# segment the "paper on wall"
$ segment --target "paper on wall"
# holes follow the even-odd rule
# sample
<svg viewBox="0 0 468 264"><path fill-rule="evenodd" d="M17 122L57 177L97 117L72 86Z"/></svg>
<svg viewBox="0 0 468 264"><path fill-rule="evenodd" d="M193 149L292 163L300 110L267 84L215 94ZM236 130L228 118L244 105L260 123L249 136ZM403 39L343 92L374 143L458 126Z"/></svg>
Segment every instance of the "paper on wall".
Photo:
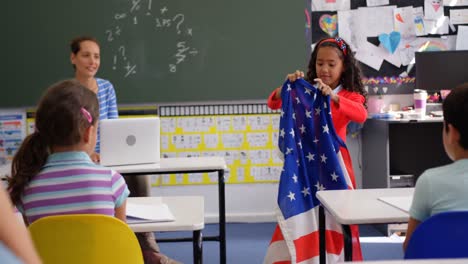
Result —
<svg viewBox="0 0 468 264"><path fill-rule="evenodd" d="M351 1L347 0L311 0L311 7L312 11L329 11L346 10L350 10L351 8Z"/></svg>
<svg viewBox="0 0 468 264"><path fill-rule="evenodd" d="M424 12L422 7L415 7L417 8L413 8L413 12L414 22L415 26L416 36L421 36L426 35L426 32L424 26Z"/></svg>
<svg viewBox="0 0 468 264"><path fill-rule="evenodd" d="M414 14L413 7L411 6L407 6L409 7L395 8L394 11L394 29L395 31L399 31L401 34L402 38L406 38L416 36L416 30Z"/></svg>
<svg viewBox="0 0 468 264"><path fill-rule="evenodd" d="M444 35L449 33L449 19L446 15L436 20L429 20L425 19L424 22L424 27L427 35L428 34L437 34Z"/></svg>
<svg viewBox="0 0 468 264"><path fill-rule="evenodd" d="M424 3L425 19L438 19L444 16L444 10L443 5L444 5L442 0L425 0Z"/></svg>
<svg viewBox="0 0 468 264"><path fill-rule="evenodd" d="M368 7L379 6L389 5L389 0L367 0L366 3Z"/></svg>
<svg viewBox="0 0 468 264"><path fill-rule="evenodd" d="M468 9L451 9L450 12L450 22L453 24L468 24Z"/></svg>
<svg viewBox="0 0 468 264"><path fill-rule="evenodd" d="M357 50L357 46L359 35L364 35L360 33L360 32L359 28L355 25L355 21L354 17L356 16L357 12L357 10L348 10L344 11L339 11L337 12L338 20L338 35L342 38L350 45L352 50ZM351 29L353 29L354 30L352 32Z"/></svg>
<svg viewBox="0 0 468 264"><path fill-rule="evenodd" d="M456 50L468 50L468 26L460 26L462 25L458 26L458 31L456 43Z"/></svg>
<svg viewBox="0 0 468 264"><path fill-rule="evenodd" d="M357 9L358 14L354 17L357 21L356 26L362 29L365 29L364 33L366 37L375 37L382 33L388 33L394 30L393 19L393 11L397 6L386 6L384 7L361 7Z"/></svg>
<svg viewBox="0 0 468 264"><path fill-rule="evenodd" d="M386 49L381 46L378 47L380 48L376 51L378 51L377 56L380 56L385 60L395 66L399 68L402 64L399 52L400 49L397 49L397 52L392 53L394 54L388 52Z"/></svg>
<svg viewBox="0 0 468 264"><path fill-rule="evenodd" d="M381 66L383 62L383 57L382 59L381 53L378 47L368 42L364 42L360 44L360 48L356 51L355 58L363 63L376 70L379 71Z"/></svg>
<svg viewBox="0 0 468 264"><path fill-rule="evenodd" d="M444 7L445 6L467 6L468 4L468 0L443 0Z"/></svg>
<svg viewBox="0 0 468 264"><path fill-rule="evenodd" d="M412 46L412 44L416 38L410 38L406 39L402 39L401 48L400 46L399 52L400 60L402 65L406 66L415 63L415 53L416 47Z"/></svg>

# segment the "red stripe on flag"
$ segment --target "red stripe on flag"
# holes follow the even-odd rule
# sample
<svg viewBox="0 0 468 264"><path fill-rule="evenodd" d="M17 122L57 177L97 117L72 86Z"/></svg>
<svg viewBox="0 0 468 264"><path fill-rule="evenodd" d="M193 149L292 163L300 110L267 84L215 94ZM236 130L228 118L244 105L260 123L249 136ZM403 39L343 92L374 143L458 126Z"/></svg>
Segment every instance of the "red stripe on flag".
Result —
<svg viewBox="0 0 468 264"><path fill-rule="evenodd" d="M282 240L284 240L284 238L281 230L278 224L277 224L271 240L270 244L277 241Z"/></svg>
<svg viewBox="0 0 468 264"><path fill-rule="evenodd" d="M294 241L295 246L296 250L296 261L299 262L318 256L319 256L319 232L315 231ZM327 253L339 255L343 249L344 243L342 234L335 231L330 230L326 230L326 249Z"/></svg>
<svg viewBox="0 0 468 264"><path fill-rule="evenodd" d="M326 249L327 253L329 253L339 255L343 249L344 245L343 235L341 233L331 230L326 230Z"/></svg>
<svg viewBox="0 0 468 264"><path fill-rule="evenodd" d="M289 261L279 261L277 262L272 263L274 264L291 264L291 262Z"/></svg>

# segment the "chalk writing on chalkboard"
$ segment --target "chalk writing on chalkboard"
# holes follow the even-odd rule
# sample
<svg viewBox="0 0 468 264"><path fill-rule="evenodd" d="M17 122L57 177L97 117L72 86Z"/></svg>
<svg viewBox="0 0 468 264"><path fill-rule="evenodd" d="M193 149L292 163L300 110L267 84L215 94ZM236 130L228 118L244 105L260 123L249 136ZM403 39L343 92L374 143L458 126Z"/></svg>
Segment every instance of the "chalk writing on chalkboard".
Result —
<svg viewBox="0 0 468 264"><path fill-rule="evenodd" d="M179 65L188 62L199 53L197 48L192 46L191 43L194 33L192 28L188 23L184 13L176 12L172 12L168 6L164 5L157 7L153 6L153 1L149 0L145 1L141 0L129 0L127 10L115 13L113 16L114 25L105 30L106 39L112 47L113 53L112 70L121 72L124 78L130 77L138 73L138 61L133 54L127 50L128 45L132 45L132 43L124 43L121 37L127 33L130 33L135 29L131 27L144 27L146 29L146 34L152 34L161 35L161 39L174 41L172 48L165 52L167 61L167 73L176 73ZM173 33L176 37L170 38L164 37L169 33ZM141 40L153 36L140 36Z"/></svg>

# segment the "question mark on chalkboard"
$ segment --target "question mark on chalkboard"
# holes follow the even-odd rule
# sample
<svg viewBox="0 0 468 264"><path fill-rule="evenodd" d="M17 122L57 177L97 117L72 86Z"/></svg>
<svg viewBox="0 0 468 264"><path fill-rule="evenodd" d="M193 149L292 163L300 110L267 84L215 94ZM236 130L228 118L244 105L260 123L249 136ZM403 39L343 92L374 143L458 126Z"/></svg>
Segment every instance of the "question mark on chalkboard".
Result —
<svg viewBox="0 0 468 264"><path fill-rule="evenodd" d="M114 69L112 70L116 70L117 57L115 54L113 60L114 64L112 68Z"/></svg>
<svg viewBox="0 0 468 264"><path fill-rule="evenodd" d="M119 52L120 51L122 56L124 60L126 60L125 51L125 47L124 46L120 46L119 48Z"/></svg>
<svg viewBox="0 0 468 264"><path fill-rule="evenodd" d="M176 14L172 20L174 21L179 20L176 25L177 33L178 34L182 33L181 32L179 28L180 26L184 21L184 15L182 14L177 14L177 16Z"/></svg>

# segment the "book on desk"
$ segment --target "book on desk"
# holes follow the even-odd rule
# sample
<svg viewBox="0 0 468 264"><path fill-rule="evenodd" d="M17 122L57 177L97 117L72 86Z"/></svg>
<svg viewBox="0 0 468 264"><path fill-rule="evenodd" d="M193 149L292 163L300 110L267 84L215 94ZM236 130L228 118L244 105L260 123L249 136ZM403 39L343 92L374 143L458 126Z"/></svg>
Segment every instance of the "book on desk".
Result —
<svg viewBox="0 0 468 264"><path fill-rule="evenodd" d="M162 203L155 205L136 204L136 203L127 202L126 209L127 223L131 224L140 223L164 222L176 221L174 216L167 205L167 204Z"/></svg>

